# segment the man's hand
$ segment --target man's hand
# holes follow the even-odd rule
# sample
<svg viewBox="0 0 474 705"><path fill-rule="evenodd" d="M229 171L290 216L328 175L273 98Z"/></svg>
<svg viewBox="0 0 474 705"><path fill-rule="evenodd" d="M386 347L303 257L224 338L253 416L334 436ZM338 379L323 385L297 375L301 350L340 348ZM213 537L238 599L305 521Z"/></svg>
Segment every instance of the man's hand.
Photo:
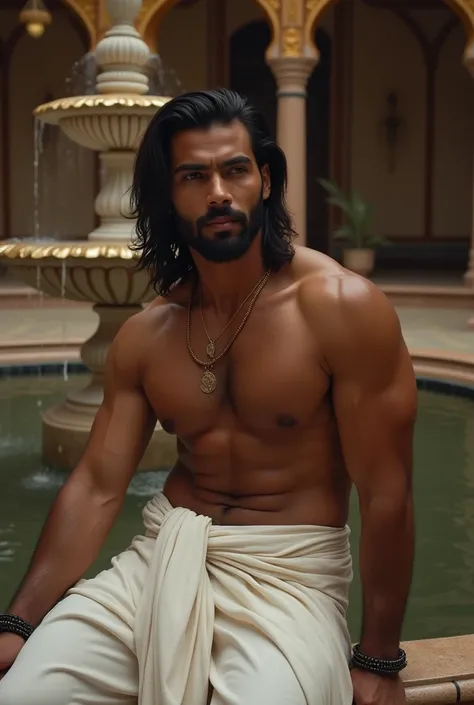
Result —
<svg viewBox="0 0 474 705"><path fill-rule="evenodd" d="M354 668L351 672L354 694L354 701L355 705L406 705L406 699L405 690L402 682L399 677L393 677L381 676Z"/></svg>
<svg viewBox="0 0 474 705"><path fill-rule="evenodd" d="M15 634L7 633L0 634L0 680L12 665L23 646L25 642L22 637Z"/></svg>

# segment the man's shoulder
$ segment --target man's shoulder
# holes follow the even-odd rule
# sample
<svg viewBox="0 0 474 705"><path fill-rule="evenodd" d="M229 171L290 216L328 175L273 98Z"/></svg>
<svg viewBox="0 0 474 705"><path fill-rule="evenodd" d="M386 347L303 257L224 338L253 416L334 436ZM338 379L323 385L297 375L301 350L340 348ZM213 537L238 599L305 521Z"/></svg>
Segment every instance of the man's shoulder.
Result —
<svg viewBox="0 0 474 705"><path fill-rule="evenodd" d="M371 343L386 336L398 337L400 332L398 317L393 306L381 289L369 280L344 268L336 262L323 254L309 251L304 248L299 248L299 259L296 263L299 279L299 299L301 310L311 329L318 333L318 337L332 338L349 343L352 339L359 344L364 342Z"/></svg>
<svg viewBox="0 0 474 705"><path fill-rule="evenodd" d="M167 328L166 324L176 305L175 298L158 296L124 322L117 333L109 351L109 359L117 374L131 374L144 369L150 349L157 351L160 338L160 332Z"/></svg>
<svg viewBox="0 0 474 705"><path fill-rule="evenodd" d="M177 309L186 309L189 301L189 285L182 284L175 287L168 296L160 296L158 295L138 312L132 316L125 322L120 330L121 337L125 339L134 338L146 342L150 336L155 336L159 334L169 317L175 314Z"/></svg>
<svg viewBox="0 0 474 705"><path fill-rule="evenodd" d="M121 344L125 345L128 341L133 341L136 345L138 341L142 341L144 336L148 336L153 330L157 321L166 317L166 312L169 307L169 303L162 297L157 297L140 310L125 321L118 332L116 340L119 340Z"/></svg>

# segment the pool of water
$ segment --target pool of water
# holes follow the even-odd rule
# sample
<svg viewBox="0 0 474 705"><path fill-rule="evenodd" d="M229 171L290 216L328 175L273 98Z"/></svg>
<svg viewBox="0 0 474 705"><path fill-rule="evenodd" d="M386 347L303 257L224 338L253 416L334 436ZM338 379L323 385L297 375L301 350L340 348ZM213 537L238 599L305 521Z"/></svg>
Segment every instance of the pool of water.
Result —
<svg viewBox="0 0 474 705"><path fill-rule="evenodd" d="M416 431L415 454L415 490L417 537L416 569L403 638L411 639L474 633L474 401L426 391L419 391L420 408ZM6 606L26 570L49 507L67 474L44 468L40 458L41 436L41 411L64 397L67 389L84 385L84 375L73 375L68 378L39 376L0 377L0 611ZM141 531L141 508L147 500L163 486L166 469L152 473L138 473L131 483L121 515L97 561L88 574L93 574L107 565L111 556L127 547L135 534ZM357 639L360 620L360 586L357 576L357 547L359 528L356 501L354 497L351 520L354 562L356 575L353 586L349 618L352 635Z"/></svg>

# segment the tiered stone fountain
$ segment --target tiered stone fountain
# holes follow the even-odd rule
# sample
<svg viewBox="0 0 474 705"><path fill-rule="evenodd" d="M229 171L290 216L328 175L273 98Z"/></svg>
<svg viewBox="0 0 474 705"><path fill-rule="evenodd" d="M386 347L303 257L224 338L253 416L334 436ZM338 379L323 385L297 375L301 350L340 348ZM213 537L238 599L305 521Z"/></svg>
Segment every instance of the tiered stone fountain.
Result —
<svg viewBox="0 0 474 705"><path fill-rule="evenodd" d="M47 410L43 416L43 455L46 462L65 468L73 468L82 454L96 413L103 397L103 375L106 356L115 334L124 321L154 296L147 273L138 271L134 254L129 247L134 225L130 217L128 190L131 184L135 151L140 138L152 116L169 98L147 95L148 85L145 67L150 55L148 47L134 27L134 21L141 7L141 0L106 0L112 26L96 47L95 57L100 70L97 79L97 95L63 98L39 106L34 113L41 121L57 125L72 140L85 147L100 152L102 184L94 206L101 222L83 242L6 242L0 246L0 262L5 263L13 274L31 286L51 296L64 296L69 299L93 302L100 321L97 330L81 349L81 358L92 374L90 383L81 391L70 394L63 403ZM140 468L152 469L169 465L175 456L175 440L157 426Z"/></svg>

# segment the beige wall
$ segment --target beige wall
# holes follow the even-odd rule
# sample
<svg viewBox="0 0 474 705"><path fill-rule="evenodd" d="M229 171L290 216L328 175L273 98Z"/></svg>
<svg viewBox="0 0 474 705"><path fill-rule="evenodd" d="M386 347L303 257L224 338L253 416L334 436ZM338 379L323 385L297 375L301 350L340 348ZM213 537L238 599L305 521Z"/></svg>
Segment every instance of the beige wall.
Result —
<svg viewBox="0 0 474 705"><path fill-rule="evenodd" d="M352 133L352 186L376 206L375 231L386 236L421 237L423 233L425 180L426 75L419 44L404 23L391 11L371 8L360 0L355 0ZM466 40L460 25L450 37L443 49L437 75L435 120L436 134L434 162L435 174L434 184L433 235L439 237L469 236L471 227L472 171L474 140L472 125L474 114L474 85L462 63L462 52ZM387 113L386 98L391 90L398 94L400 115L403 121L394 171L390 174L387 158L387 150L382 120ZM442 25L451 15L443 7L440 11L424 11L416 13L416 19L428 37L434 37Z"/></svg>
<svg viewBox="0 0 474 705"><path fill-rule="evenodd" d="M10 146L11 166L12 236L30 236L35 233L34 182L34 161L35 157L33 109L50 95L61 98L65 93L65 81L75 61L83 55L84 49L79 37L69 22L67 12L54 12L53 22L41 40L34 40L24 33L18 41L11 62L10 118L11 122ZM39 170L43 179L40 189L40 234L45 236L52 235L63 238L82 238L93 228L94 166L92 153L74 146L64 137L60 138L58 129L48 128L44 134L46 141L45 153L40 158ZM4 33L6 13L0 11L0 26Z"/></svg>
<svg viewBox="0 0 474 705"><path fill-rule="evenodd" d="M208 48L210 44L207 29L207 0L201 0L189 6L175 6L166 14L162 21L157 40L157 47L166 68L175 71L182 85L184 90L200 90L208 87ZM224 29L228 38L237 29L250 22L265 18L265 13L255 0L227 0L227 25Z"/></svg>
<svg viewBox="0 0 474 705"><path fill-rule="evenodd" d="M166 68L175 71L184 91L199 90L207 87L207 5L206 0L202 0L187 7L185 6L171 8L164 17L161 23L157 40L157 48Z"/></svg>

